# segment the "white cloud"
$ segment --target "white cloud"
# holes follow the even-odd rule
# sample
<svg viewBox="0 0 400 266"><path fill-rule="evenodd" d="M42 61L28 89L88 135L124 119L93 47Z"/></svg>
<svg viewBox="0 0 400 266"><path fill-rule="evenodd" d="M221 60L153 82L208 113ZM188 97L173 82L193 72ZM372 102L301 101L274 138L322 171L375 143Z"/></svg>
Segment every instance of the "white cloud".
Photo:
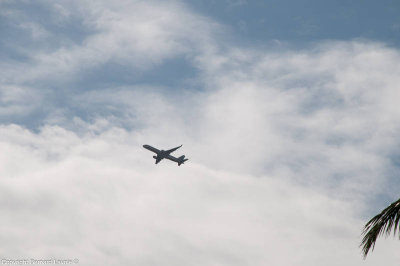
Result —
<svg viewBox="0 0 400 266"><path fill-rule="evenodd" d="M166 161L155 167L148 151L140 148L147 136L140 132L129 132L114 127L97 135L88 134L80 137L59 127L46 127L37 135L17 126L2 126L0 146L3 152L1 174L1 198L3 225L2 235L7 243L1 251L9 257L44 257L79 258L83 265L128 264L161 265L247 264L260 265L267 263L286 265L303 265L318 264L335 265L339 262L345 265L369 264L362 261L357 245L361 226L364 221L357 217L361 201L347 201L336 194L327 194L317 187L300 185L284 176L239 174L228 170L214 170L193 159L196 154L186 152L195 140L186 143L182 149L192 160L180 168ZM214 146L204 146L197 156L207 156L217 159ZM241 156L230 156L230 160L240 164ZM370 257L379 256L381 248ZM393 266L396 258L393 254L388 258L393 258ZM388 245L380 241L379 247Z"/></svg>
<svg viewBox="0 0 400 266"><path fill-rule="evenodd" d="M193 13L183 5L175 1L168 2L160 1L125 1L115 2L70 1L62 7L57 3L50 1L48 9L52 12L50 17L61 27L72 23L68 19L71 13L77 14L82 27L92 30L80 43L64 43L52 50L37 50L31 53L28 47L22 49L34 63L17 65L10 69L0 65L5 79L9 82L27 82L44 79L58 81L72 79L88 69L95 68L111 61L136 69L145 70L160 64L165 60L177 56L190 56L213 45L212 40L213 31L218 32L218 25L200 16ZM46 36L46 42L58 42L59 34L54 32L52 38L38 29L40 25L29 22L20 23L22 28L28 29L35 38ZM28 15L21 12L10 9L9 13L18 13L14 20ZM23 76L15 74L24 72Z"/></svg>
<svg viewBox="0 0 400 266"><path fill-rule="evenodd" d="M85 37L82 43L60 47L47 54L41 51L32 54L33 61L1 63L2 68L1 112L5 117L46 107L49 113L36 133L16 125L0 126L0 200L2 223L0 253L10 258L79 258L81 265L376 265L378 260L385 261L385 265L397 265L399 241L379 241L375 251L363 262L358 246L362 227L371 211L368 206L393 181L387 173L397 167L389 158L397 152L398 118L399 51L377 43L363 41L329 42L302 50L270 51L266 49L233 47L224 43L215 33L221 26L195 14L178 2L165 3L157 1L78 2L71 1L67 4L51 6L60 14L59 24L67 23L75 10L95 32ZM68 88L61 92L65 102L62 107L53 102L50 92L66 79L76 79L88 69L111 60L148 70L164 60L183 55L200 72L195 81L202 90L194 91L137 84L86 91L84 87ZM169 161L155 166L150 153L140 146L146 143L165 148L185 144L177 153L184 153L190 160L180 168ZM91 120L78 115L90 114ZM23 76L12 76L19 71Z"/></svg>

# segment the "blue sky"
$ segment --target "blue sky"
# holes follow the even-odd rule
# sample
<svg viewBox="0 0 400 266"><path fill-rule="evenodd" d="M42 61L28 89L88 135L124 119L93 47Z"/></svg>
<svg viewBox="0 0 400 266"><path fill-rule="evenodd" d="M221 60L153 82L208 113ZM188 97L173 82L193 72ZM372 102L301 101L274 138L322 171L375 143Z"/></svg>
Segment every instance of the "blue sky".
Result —
<svg viewBox="0 0 400 266"><path fill-rule="evenodd" d="M367 220L398 197L400 110L398 106L400 75L399 33L400 29L399 4L394 1L375 2L371 1L151 1L0 1L0 174L0 212L5 219L0 234L0 253L7 259L78 258L81 265L375 265L383 261L389 266L398 264L400 242L395 239L379 240L374 252L364 261L359 248L361 230ZM142 148L143 143L166 149L184 144L174 155L185 154L190 160L180 167L168 161L155 165L151 154Z"/></svg>
<svg viewBox="0 0 400 266"><path fill-rule="evenodd" d="M323 40L347 40L357 38L364 38L383 41L390 45L399 46L399 27L400 23L399 12L400 6L397 1L383 1L379 3L375 1L293 1L289 0L277 1L225 0L227 1L190 1L190 6L203 14L231 27L235 33L245 42L256 42L261 44L273 40L288 42L291 46L304 45Z"/></svg>

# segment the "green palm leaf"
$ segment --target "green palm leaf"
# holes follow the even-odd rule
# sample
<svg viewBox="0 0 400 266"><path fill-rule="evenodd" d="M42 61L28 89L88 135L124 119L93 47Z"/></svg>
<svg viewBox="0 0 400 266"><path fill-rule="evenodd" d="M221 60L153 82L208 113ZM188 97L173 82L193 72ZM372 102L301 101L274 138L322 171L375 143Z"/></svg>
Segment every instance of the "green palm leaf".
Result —
<svg viewBox="0 0 400 266"><path fill-rule="evenodd" d="M363 255L365 259L371 247L373 251L377 238L384 233L387 237L391 233L392 227L394 235L400 230L399 226L400 216L400 199L393 203L385 209L379 214L374 217L366 224L362 233L363 237L360 248L362 245Z"/></svg>

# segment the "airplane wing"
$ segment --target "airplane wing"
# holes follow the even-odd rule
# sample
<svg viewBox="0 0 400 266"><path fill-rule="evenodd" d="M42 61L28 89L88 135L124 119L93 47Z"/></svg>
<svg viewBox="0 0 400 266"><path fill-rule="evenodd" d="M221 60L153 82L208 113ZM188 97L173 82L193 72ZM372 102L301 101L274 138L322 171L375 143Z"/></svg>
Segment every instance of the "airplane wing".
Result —
<svg viewBox="0 0 400 266"><path fill-rule="evenodd" d="M144 148L153 152L157 154L161 153L159 152L161 151L149 145L143 145Z"/></svg>
<svg viewBox="0 0 400 266"><path fill-rule="evenodd" d="M177 147L166 151L168 154L169 154L180 148L182 145L181 145Z"/></svg>

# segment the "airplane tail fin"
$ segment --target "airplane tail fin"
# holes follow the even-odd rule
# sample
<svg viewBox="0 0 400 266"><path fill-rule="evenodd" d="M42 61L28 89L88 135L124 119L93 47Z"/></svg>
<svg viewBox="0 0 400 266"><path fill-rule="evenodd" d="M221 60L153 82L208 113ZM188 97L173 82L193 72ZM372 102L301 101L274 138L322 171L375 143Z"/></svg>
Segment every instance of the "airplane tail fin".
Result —
<svg viewBox="0 0 400 266"><path fill-rule="evenodd" d="M189 159L185 159L185 155L183 155L178 158L179 159L178 166L179 166L184 163L184 162L188 160Z"/></svg>

